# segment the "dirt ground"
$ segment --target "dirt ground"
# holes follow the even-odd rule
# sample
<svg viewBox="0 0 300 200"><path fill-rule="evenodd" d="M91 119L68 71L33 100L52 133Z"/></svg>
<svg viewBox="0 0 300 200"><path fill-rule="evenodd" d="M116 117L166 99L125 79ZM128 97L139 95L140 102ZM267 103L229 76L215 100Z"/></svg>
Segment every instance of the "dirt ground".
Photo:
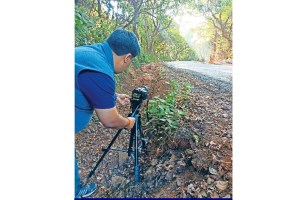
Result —
<svg viewBox="0 0 300 200"><path fill-rule="evenodd" d="M176 80L180 83L189 82L193 87L189 103L188 120L182 121L179 127L174 133L174 138L164 144L157 142L154 134L148 145L148 152L140 155L141 178L139 184L134 184L134 175L133 160L128 157L127 153L115 151L110 151L99 166L90 182L98 183L99 188L90 198L127 197L170 198L202 198L206 197L215 198L221 197L232 198L232 92L223 90L186 73L169 68L159 63L152 63L143 66L139 69L132 68L127 75L118 75L118 83L117 92L131 95L132 90L143 85L149 86L149 98L156 96L162 96L170 88L165 82L169 80ZM102 148L109 144L117 130L104 128L95 115L87 127L80 133L75 135L75 143L80 172L83 181L103 153ZM125 129L120 135L113 146L119 148L127 150L129 141L129 132ZM131 112L130 108L117 105L120 114L126 116ZM200 139L195 141L195 136Z"/></svg>

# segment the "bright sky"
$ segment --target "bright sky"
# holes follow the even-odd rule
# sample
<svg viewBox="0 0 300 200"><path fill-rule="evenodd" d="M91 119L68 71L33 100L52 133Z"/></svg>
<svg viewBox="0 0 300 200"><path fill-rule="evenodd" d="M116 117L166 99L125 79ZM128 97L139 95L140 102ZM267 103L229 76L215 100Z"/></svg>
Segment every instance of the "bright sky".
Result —
<svg viewBox="0 0 300 200"><path fill-rule="evenodd" d="M185 14L183 15L174 17L174 19L178 24L180 27L180 31L183 36L185 36L189 31L190 33L191 29L195 28L201 24L201 23L205 22L205 18L204 17L200 15L195 15Z"/></svg>

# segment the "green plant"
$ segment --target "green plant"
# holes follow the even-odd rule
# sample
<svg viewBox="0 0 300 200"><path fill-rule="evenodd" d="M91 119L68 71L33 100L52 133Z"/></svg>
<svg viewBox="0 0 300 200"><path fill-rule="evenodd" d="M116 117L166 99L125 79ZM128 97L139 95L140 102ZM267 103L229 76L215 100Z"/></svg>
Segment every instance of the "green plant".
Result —
<svg viewBox="0 0 300 200"><path fill-rule="evenodd" d="M198 143L200 139L198 135L193 135L194 140L197 144Z"/></svg>
<svg viewBox="0 0 300 200"><path fill-rule="evenodd" d="M88 10L86 8L82 7L77 7L76 5L75 10L75 46L85 45L88 44L90 30L89 30L95 23L87 14Z"/></svg>
<svg viewBox="0 0 300 200"><path fill-rule="evenodd" d="M96 16L90 13L90 9L89 9L84 6L75 6L75 46L87 45L96 43L101 42L103 42L108 36L115 28L113 22L109 20L105 20L101 17Z"/></svg>
<svg viewBox="0 0 300 200"><path fill-rule="evenodd" d="M191 90L192 86L187 83L180 85L177 81L173 80L166 83L172 87L166 94L165 98L156 97L149 101L149 106L148 111L151 118L146 124L147 127L151 129L157 130L157 133L163 137L169 138L168 137L172 136L173 131L177 129L179 125L181 120L188 118L187 113L186 104L191 94Z"/></svg>

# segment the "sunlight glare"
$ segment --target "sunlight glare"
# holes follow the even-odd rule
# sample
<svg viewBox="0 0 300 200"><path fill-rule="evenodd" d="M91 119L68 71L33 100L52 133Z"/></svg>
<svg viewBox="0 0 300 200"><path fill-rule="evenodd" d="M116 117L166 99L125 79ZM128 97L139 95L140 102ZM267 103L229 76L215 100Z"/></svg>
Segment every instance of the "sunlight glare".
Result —
<svg viewBox="0 0 300 200"><path fill-rule="evenodd" d="M173 17L174 21L178 24L180 33L190 47L195 50L199 58L205 58L207 59L209 55L209 49L207 43L207 38L200 38L199 34L195 30L202 24L206 23L206 20L203 15L197 14L192 14L194 15L187 13Z"/></svg>

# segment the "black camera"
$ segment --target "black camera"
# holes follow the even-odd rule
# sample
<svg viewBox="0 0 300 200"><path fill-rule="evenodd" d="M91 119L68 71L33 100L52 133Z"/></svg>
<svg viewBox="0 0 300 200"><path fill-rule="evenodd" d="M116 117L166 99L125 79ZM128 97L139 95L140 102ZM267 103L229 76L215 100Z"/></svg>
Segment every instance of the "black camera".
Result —
<svg viewBox="0 0 300 200"><path fill-rule="evenodd" d="M146 86L143 86L133 89L132 94L131 102L131 106L132 110L135 110L137 106L141 104L144 101L142 100L147 100L148 98L148 89L150 89Z"/></svg>
<svg viewBox="0 0 300 200"><path fill-rule="evenodd" d="M140 101L140 100L142 101L148 99L148 87L146 86L140 86L142 87L135 88L132 92L132 100Z"/></svg>

